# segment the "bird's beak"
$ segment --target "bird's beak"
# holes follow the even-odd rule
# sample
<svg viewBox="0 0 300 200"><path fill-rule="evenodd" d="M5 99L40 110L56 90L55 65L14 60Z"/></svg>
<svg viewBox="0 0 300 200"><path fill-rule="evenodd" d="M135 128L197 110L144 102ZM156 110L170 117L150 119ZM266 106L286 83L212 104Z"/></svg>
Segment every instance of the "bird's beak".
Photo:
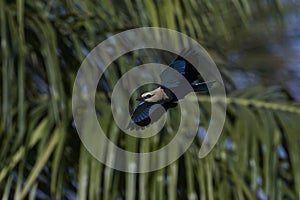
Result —
<svg viewBox="0 0 300 200"><path fill-rule="evenodd" d="M135 99L138 101L142 101L146 99L143 97L139 97Z"/></svg>

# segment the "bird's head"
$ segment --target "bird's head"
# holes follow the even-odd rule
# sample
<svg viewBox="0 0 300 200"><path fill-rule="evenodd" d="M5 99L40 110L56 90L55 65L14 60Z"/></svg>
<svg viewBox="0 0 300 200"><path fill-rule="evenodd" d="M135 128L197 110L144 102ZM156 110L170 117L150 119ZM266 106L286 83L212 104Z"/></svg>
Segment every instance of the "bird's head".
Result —
<svg viewBox="0 0 300 200"><path fill-rule="evenodd" d="M169 98L161 87L158 88L150 92L147 92L143 94L135 100L149 102L153 103L160 102Z"/></svg>
<svg viewBox="0 0 300 200"><path fill-rule="evenodd" d="M148 92L147 92L143 94L139 97L135 99L139 101L152 102L151 99L154 95L152 93Z"/></svg>

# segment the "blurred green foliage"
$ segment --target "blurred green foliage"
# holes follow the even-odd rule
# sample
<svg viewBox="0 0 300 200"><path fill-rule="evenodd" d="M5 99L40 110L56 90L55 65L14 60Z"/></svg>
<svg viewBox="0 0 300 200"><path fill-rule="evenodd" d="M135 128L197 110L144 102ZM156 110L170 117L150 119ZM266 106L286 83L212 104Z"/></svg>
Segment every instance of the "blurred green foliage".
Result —
<svg viewBox="0 0 300 200"><path fill-rule="evenodd" d="M300 145L299 130L300 106L283 85L271 86L270 81L277 83L272 74L285 66L284 61L271 51L269 47L272 42L281 41L286 35L286 15L297 12L295 1L273 0L164 0L137 0L131 1L103 0L23 1L0 0L1 76L0 101L1 105L0 128L0 193L3 199L76 199L186 199L300 199L300 163L298 156ZM142 26L156 26L170 28L186 34L198 41L208 50L222 73L228 93L228 108L226 124L219 142L211 153L205 159L198 159L197 154L202 141L201 137L197 138L188 151L177 161L165 168L154 172L142 174L128 174L111 169L101 164L90 155L80 141L72 122L71 102L73 82L80 64L89 51L106 38L121 31ZM150 141L141 142L128 136L124 136L114 123L111 114L100 120L112 141L127 149L135 151L149 151L162 145L160 136L156 136ZM109 76L109 83L114 83L122 73L137 65L140 60L146 63L154 58L164 62L172 62L169 56L149 53L142 55L137 51L118 59L114 64ZM210 116L210 98L199 95L199 101L203 110L201 117L203 128L207 127ZM110 93L100 89L96 96L97 108L101 108L104 112L110 109L109 103ZM167 124L166 140L170 138L174 129L171 124ZM269 73L269 82L265 78L265 73ZM235 59L236 54L241 55L239 59Z"/></svg>

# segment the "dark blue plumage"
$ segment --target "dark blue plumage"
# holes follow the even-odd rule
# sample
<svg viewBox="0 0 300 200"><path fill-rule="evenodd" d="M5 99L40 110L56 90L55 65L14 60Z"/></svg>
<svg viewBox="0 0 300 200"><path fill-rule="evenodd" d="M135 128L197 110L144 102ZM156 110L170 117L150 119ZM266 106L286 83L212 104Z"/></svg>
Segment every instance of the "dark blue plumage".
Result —
<svg viewBox="0 0 300 200"><path fill-rule="evenodd" d="M154 95L148 95L145 97L140 97L139 100L142 100L136 107L133 112L128 128L133 129L138 129L146 126L156 121L170 108L176 107L178 99L182 99L189 93L193 91L196 92L208 92L208 88L212 86L215 81L205 82L199 83L195 82L199 78L199 73L193 65L183 58L179 56L175 61L170 64L168 68L163 71L160 75L161 81L161 86L162 91L164 91L168 98L166 99L160 99L154 102L149 102ZM186 87L184 79L190 83L192 90L189 91ZM175 91L176 95L173 92ZM151 94L151 92L148 93Z"/></svg>
<svg viewBox="0 0 300 200"><path fill-rule="evenodd" d="M136 107L133 112L132 117L131 116L132 121L129 125L129 128L136 129L138 129L138 127L139 126L143 126L142 127L149 125L149 124L159 120L160 118L164 113L164 112L170 108L176 107L177 105L177 103L173 102L167 102L162 104L155 104L143 101L136 106ZM163 109L159 106L160 105L163 107ZM134 125L137 124L138 126L136 126Z"/></svg>

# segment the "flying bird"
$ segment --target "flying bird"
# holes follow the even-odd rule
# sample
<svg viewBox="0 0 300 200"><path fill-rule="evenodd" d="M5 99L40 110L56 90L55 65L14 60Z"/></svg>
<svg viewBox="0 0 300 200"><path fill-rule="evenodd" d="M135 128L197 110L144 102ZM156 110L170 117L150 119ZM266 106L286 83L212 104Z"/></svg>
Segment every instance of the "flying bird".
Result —
<svg viewBox="0 0 300 200"><path fill-rule="evenodd" d="M135 100L140 101L140 102L135 108L131 117L131 121L129 123L128 128L137 130L145 127L159 120L164 113L169 109L177 106L177 101L184 98L188 93L193 92L201 92L208 93L208 88L212 86L215 81L203 82L196 82L199 78L199 73L195 67L185 59L179 55L169 66L168 68L163 71L160 75L161 83L157 88L152 91L144 93L139 97ZM186 88L186 81L189 83L192 89ZM176 95L172 92L175 91Z"/></svg>

